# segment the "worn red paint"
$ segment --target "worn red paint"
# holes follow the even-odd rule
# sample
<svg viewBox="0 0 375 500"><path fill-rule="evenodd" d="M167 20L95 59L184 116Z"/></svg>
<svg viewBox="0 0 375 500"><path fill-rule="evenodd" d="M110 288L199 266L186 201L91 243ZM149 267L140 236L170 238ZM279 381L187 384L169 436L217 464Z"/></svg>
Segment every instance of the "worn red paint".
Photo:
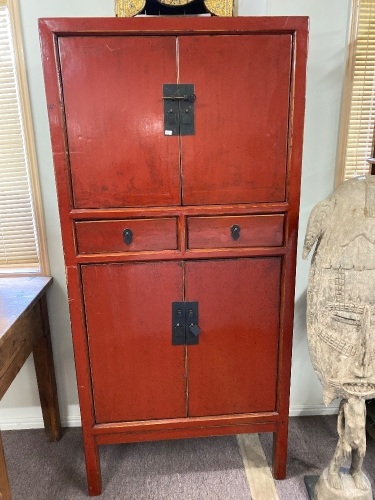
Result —
<svg viewBox="0 0 375 500"><path fill-rule="evenodd" d="M303 127L307 36L307 18L238 18L43 19L39 23L64 250L89 489L91 496L101 493L101 479L98 446L102 444L252 432L274 432L274 477L285 478L296 253ZM194 83L196 95L196 135L180 137L164 136L162 83ZM201 334L199 346L171 346L171 301L199 300ZM124 244L122 231L130 227L135 237L130 245ZM241 237L235 241L229 234L233 223L241 226Z"/></svg>

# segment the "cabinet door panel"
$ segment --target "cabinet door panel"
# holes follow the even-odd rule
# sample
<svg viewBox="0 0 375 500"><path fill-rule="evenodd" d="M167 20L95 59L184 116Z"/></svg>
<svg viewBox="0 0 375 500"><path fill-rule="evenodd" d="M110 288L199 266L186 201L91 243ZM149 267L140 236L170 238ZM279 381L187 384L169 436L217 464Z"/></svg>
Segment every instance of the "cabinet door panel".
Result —
<svg viewBox="0 0 375 500"><path fill-rule="evenodd" d="M191 301L197 300L199 304L199 325L202 330L199 339L199 345L188 346L188 416L196 416L274 411L276 406L277 366L279 320L281 258L255 258L227 260L188 262L186 266L186 300Z"/></svg>
<svg viewBox="0 0 375 500"><path fill-rule="evenodd" d="M292 35L282 35L200 36L179 38L180 83L191 83L195 85L195 135L181 137L182 148L183 204L212 204L254 202L275 202L284 200L287 159L287 139L289 104L289 90L291 73Z"/></svg>
<svg viewBox="0 0 375 500"><path fill-rule="evenodd" d="M86 37L64 37L59 39L62 79L74 203L77 208L97 208L131 206L163 206L180 203L179 152L178 137L165 137L164 130L162 83L174 83L176 79L176 42L174 37L90 36Z"/></svg>
<svg viewBox="0 0 375 500"><path fill-rule="evenodd" d="M186 416L185 346L171 346L171 302L182 300L182 263L159 263L88 265L82 266L82 274L92 378L96 420L97 423L182 417Z"/></svg>

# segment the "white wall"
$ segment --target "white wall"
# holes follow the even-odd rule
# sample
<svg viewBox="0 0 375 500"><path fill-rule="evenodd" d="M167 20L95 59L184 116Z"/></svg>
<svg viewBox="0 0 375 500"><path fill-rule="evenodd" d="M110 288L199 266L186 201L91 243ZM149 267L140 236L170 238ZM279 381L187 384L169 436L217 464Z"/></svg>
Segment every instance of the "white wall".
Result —
<svg viewBox="0 0 375 500"><path fill-rule="evenodd" d="M296 301L291 396L291 413L296 414L300 411L314 413L323 411L321 387L312 369L306 342L306 288L308 277L309 261L302 261L301 257L303 241L309 214L316 203L330 194L333 188L341 97L345 66L347 33L349 21L351 0L269 0L267 15L309 15L310 22L309 55L308 59L305 128L301 200L296 292ZM337 407L337 401L332 406Z"/></svg>
<svg viewBox="0 0 375 500"><path fill-rule="evenodd" d="M60 407L63 424L80 425L78 402L68 309L63 258L51 151L38 34L38 17L104 16L114 16L114 0L19 0L22 26L24 47L31 100L40 176L47 232L47 239L51 271L55 281L48 295L49 311ZM32 359L29 359L0 403L0 428L5 429L10 428L43 425Z"/></svg>
<svg viewBox="0 0 375 500"><path fill-rule="evenodd" d="M267 8L269 0L235 0L234 4L235 6L235 14L243 16L262 16L267 15Z"/></svg>
<svg viewBox="0 0 375 500"><path fill-rule="evenodd" d="M300 225L300 241L299 256L308 216L313 206L331 192L333 185L340 102L344 69L346 41L350 0L246 0L238 0L238 15L305 15L310 17L310 44L308 66L307 97ZM61 414L64 425L76 425L80 424L68 311L62 250L45 100L38 39L37 18L43 17L112 16L114 0L20 0L25 54L28 74L47 232L49 255L54 284L48 297ZM297 272L296 305L291 398L291 415L324 413L320 386L312 369L307 349L305 320L306 290L309 263L301 261L299 257ZM0 425L2 429L43 426L33 366L30 359L18 376L0 404Z"/></svg>

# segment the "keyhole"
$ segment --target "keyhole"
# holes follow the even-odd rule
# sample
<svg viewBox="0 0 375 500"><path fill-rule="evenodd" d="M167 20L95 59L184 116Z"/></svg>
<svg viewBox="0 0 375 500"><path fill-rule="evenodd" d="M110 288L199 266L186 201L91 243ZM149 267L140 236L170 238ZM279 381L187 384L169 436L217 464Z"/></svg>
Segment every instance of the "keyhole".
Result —
<svg viewBox="0 0 375 500"><path fill-rule="evenodd" d="M131 229L125 229L123 232L123 236L124 242L128 245L130 245L132 243L133 239L133 233Z"/></svg>
<svg viewBox="0 0 375 500"><path fill-rule="evenodd" d="M240 231L241 229L239 225L232 225L230 231L231 229L231 235L233 240L238 240L240 236Z"/></svg>

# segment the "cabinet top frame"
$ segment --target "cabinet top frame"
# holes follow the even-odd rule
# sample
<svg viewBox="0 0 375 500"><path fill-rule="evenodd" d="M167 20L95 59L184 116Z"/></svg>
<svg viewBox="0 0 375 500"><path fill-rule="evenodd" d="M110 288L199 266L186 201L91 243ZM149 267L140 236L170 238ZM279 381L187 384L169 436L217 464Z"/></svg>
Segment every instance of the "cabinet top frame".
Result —
<svg viewBox="0 0 375 500"><path fill-rule="evenodd" d="M114 18L39 18L39 30L42 42L48 34L57 36L82 35L124 35L141 34L145 35L162 34L180 35L205 34L212 34L275 33L279 32L284 33L297 34L301 41L307 38L308 28L308 17L301 16L275 17L266 17L168 17Z"/></svg>

